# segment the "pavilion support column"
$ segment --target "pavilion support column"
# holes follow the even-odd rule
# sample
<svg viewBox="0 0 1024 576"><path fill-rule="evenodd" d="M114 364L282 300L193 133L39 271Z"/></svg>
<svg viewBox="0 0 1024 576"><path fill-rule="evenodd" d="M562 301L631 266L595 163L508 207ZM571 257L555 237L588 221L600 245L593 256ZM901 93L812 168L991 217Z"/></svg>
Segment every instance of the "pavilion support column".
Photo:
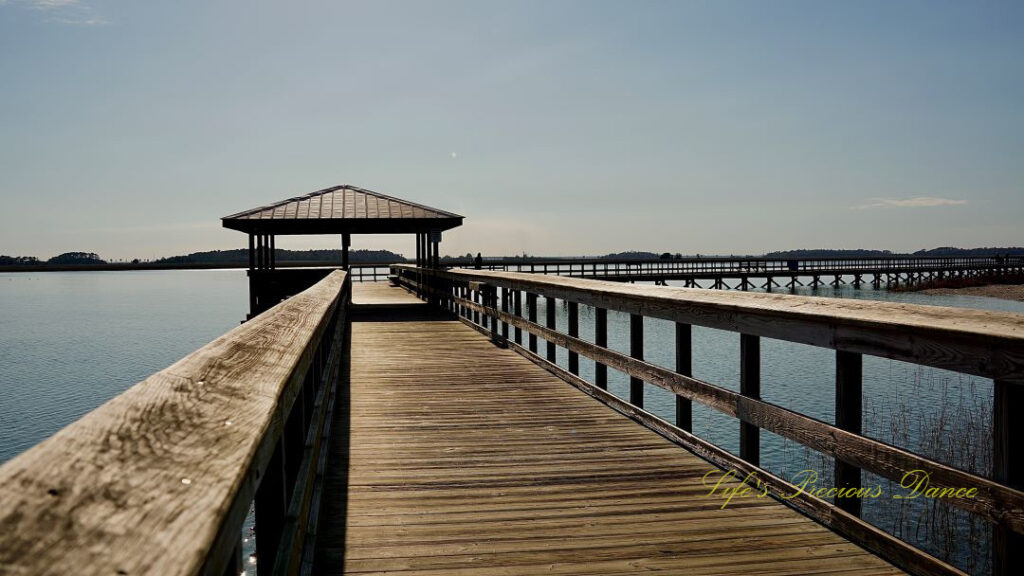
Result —
<svg viewBox="0 0 1024 576"><path fill-rule="evenodd" d="M270 241L269 246L269 269L276 269L276 262L275 235L270 235L269 238Z"/></svg>
<svg viewBox="0 0 1024 576"><path fill-rule="evenodd" d="M416 252L415 263L417 267L421 267L422 257L422 235L418 233L415 235L416 239Z"/></svg>
<svg viewBox="0 0 1024 576"><path fill-rule="evenodd" d="M254 235L250 233L248 236L248 266L250 270L254 269L256 264L255 243L255 239Z"/></svg>
<svg viewBox="0 0 1024 576"><path fill-rule="evenodd" d="M351 235L348 233L342 233L342 268L347 271L349 270L349 250L351 242Z"/></svg>

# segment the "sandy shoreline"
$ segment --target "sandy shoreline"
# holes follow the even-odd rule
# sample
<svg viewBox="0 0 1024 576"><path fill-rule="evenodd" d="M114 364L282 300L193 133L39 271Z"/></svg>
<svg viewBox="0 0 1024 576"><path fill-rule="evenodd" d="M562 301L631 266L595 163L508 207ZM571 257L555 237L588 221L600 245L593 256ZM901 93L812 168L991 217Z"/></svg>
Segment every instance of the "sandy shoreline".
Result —
<svg viewBox="0 0 1024 576"><path fill-rule="evenodd" d="M979 296L1024 302L1024 285L995 284L991 285L957 288L936 288L921 290L920 292L925 294L946 295L962 295Z"/></svg>

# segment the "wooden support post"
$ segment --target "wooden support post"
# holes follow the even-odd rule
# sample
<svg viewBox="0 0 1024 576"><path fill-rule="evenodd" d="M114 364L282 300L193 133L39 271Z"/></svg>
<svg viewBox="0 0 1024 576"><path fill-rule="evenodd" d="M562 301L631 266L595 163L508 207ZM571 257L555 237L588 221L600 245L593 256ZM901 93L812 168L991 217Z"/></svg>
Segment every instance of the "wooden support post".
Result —
<svg viewBox="0 0 1024 576"><path fill-rule="evenodd" d="M692 325L681 323L675 323L676 351L676 372L686 376L692 376ZM676 419L676 426L688 432L692 432L692 403L690 399L677 394L675 403Z"/></svg>
<svg viewBox="0 0 1024 576"><path fill-rule="evenodd" d="M1020 407L1024 405L1024 381L995 380L993 399L993 456L992 475L994 480L1019 490L1024 489L1024 446L1020 443L1024 435L1024 419L1019 416ZM992 528L993 576L1006 576L1024 574L1024 536L1004 526L997 525Z"/></svg>
<svg viewBox="0 0 1024 576"><path fill-rule="evenodd" d="M522 292L516 289L514 292L513 314L521 319L522 316ZM522 329L518 326L514 328L514 336L516 344L522 345Z"/></svg>
<svg viewBox="0 0 1024 576"><path fill-rule="evenodd" d="M254 235L250 233L248 236L248 255L249 271L255 268L256 264L255 243L255 239Z"/></svg>
<svg viewBox="0 0 1024 576"><path fill-rule="evenodd" d="M230 555L230 557L224 572L224 576L237 576L244 572L243 549L242 536L240 534L236 543Z"/></svg>
<svg viewBox="0 0 1024 576"><path fill-rule="evenodd" d="M643 316L634 314L630 315L630 355L636 359L642 360L644 356ZM630 376L630 403L638 407L643 408L644 404L644 383L642 379Z"/></svg>
<svg viewBox="0 0 1024 576"><path fill-rule="evenodd" d="M498 324L496 311L497 309L497 288L492 285L483 286L485 304L490 310L489 321L490 325L491 341L496 344L502 344L502 341L499 337Z"/></svg>
<svg viewBox="0 0 1024 576"><path fill-rule="evenodd" d="M536 323L537 319L537 295L529 292L527 294L528 320L532 323ZM530 352L535 353L537 352L537 336L531 332L528 337L528 348Z"/></svg>
<svg viewBox="0 0 1024 576"><path fill-rule="evenodd" d="M472 299L474 303L480 304L481 300L479 290L474 290L471 286L470 290L472 295ZM472 315L474 324L481 325L481 318L480 314L478 310L474 309Z"/></svg>
<svg viewBox="0 0 1024 576"><path fill-rule="evenodd" d="M501 310L506 313L508 313L510 309L510 302L511 290L507 288L502 288L501 297ZM502 338L507 342L509 335L509 325L507 321L502 321L501 328Z"/></svg>
<svg viewBox="0 0 1024 576"><path fill-rule="evenodd" d="M269 235L269 269L276 269L276 235Z"/></svg>
<svg viewBox="0 0 1024 576"><path fill-rule="evenodd" d="M607 348L607 337L608 333L607 326L607 310L603 308L595 308L595 344L603 348ZM595 362L595 385L602 389L607 390L607 366L599 362Z"/></svg>
<svg viewBox="0 0 1024 576"><path fill-rule="evenodd" d="M552 297L546 297L546 327L552 330L556 330L556 300ZM556 353L556 344L549 340L546 345L546 356L548 361L552 363L556 363L557 356Z"/></svg>
<svg viewBox="0 0 1024 576"><path fill-rule="evenodd" d="M265 566L274 566L287 510L287 495L285 491L285 472L284 443L283 438L277 442L277 446L257 489L254 500L255 512L255 524L257 532L256 545L256 554L259 562L263 562Z"/></svg>
<svg viewBox="0 0 1024 576"><path fill-rule="evenodd" d="M836 351L835 425L839 428L860 435L862 431L862 354L844 351ZM861 469L837 459L834 468L834 487L861 489ZM834 504L841 509L859 517L861 513L861 499L856 497L841 498L837 495L834 499Z"/></svg>
<svg viewBox="0 0 1024 576"><path fill-rule="evenodd" d="M342 236L342 268L347 271L349 268L349 250L351 243L351 237L349 233L343 233Z"/></svg>
<svg viewBox="0 0 1024 576"><path fill-rule="evenodd" d="M741 333L741 363L740 390L741 394L756 399L760 399L760 354L759 337ZM759 429L752 424L745 422L740 422L740 458L754 465L759 467Z"/></svg>
<svg viewBox="0 0 1024 576"><path fill-rule="evenodd" d="M568 335L572 337L579 337L578 302L568 302ZM568 367L570 374L579 375L579 357L577 352L569 351L568 356Z"/></svg>

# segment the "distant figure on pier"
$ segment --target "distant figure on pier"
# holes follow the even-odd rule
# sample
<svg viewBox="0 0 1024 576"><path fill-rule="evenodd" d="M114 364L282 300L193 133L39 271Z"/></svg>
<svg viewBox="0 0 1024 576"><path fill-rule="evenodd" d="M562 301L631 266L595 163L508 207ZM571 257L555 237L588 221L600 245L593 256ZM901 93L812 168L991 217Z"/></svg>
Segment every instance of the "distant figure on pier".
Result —
<svg viewBox="0 0 1024 576"><path fill-rule="evenodd" d="M479 251L474 260L475 269L479 269L478 270L482 268L482 256L480 252Z"/></svg>

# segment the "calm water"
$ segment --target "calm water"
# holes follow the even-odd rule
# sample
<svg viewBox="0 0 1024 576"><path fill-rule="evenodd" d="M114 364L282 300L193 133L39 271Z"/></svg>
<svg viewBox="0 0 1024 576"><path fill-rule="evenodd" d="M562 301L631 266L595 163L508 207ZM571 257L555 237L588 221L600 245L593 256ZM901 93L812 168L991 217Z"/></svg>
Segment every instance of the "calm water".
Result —
<svg viewBox="0 0 1024 576"><path fill-rule="evenodd" d="M67 273L0 273L0 463L12 458L150 374L165 367L238 324L247 311L247 284L244 270L207 270L201 271L81 272ZM865 434L962 467L974 467L987 474L987 429L991 406L991 381L870 357L864 357ZM762 398L830 423L834 419L834 351L764 339L762 343ZM739 336L733 333L694 327L694 376L737 391L739 378ZM941 296L829 287L797 292L806 295L874 299L912 303L1024 312L1023 303L968 296ZM762 430L762 462L770 471L787 476L809 467L825 475L823 484L830 485L831 461ZM916 508L895 510L868 502L864 517L926 548L939 547L920 525L923 515L933 513ZM694 405L694 433L738 453L738 421ZM645 320L645 354L651 363L674 366L674 331L669 321ZM953 549L952 558L962 567L981 572L987 570L987 539L980 544ZM648 385L645 393L648 410L671 420L675 402L671 394ZM628 353L628 315L609 313L609 341L612 348ZM628 398L628 378L609 369L610 391ZM593 338L592 311L581 306L581 337ZM592 380L593 363L581 358L581 375ZM560 304L557 316L559 328L565 330L566 313ZM962 530L972 529L962 516L952 520ZM566 366L566 352L559 350L559 363ZM881 481L866 474L865 486Z"/></svg>

